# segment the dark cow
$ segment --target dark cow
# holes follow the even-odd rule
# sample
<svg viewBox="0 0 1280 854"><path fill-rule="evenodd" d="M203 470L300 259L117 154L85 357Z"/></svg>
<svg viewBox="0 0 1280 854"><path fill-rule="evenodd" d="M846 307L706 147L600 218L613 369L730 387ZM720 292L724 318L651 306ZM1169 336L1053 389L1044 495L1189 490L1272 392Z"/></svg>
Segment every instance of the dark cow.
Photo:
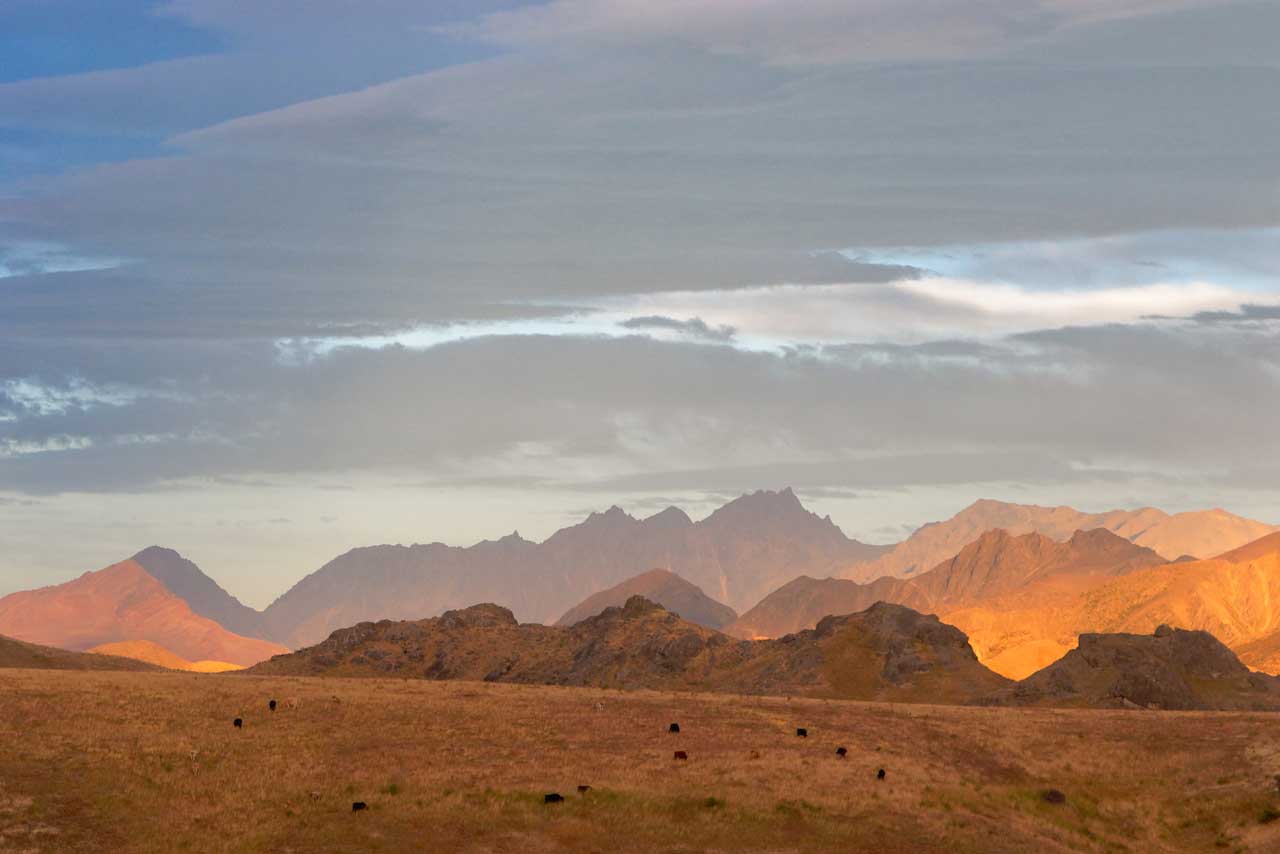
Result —
<svg viewBox="0 0 1280 854"><path fill-rule="evenodd" d="M277 707L277 702L275 699L271 699L268 704L269 711L274 712Z"/></svg>
<svg viewBox="0 0 1280 854"><path fill-rule="evenodd" d="M1047 803L1055 805L1060 805L1065 803L1067 799L1065 794L1059 790L1050 788L1042 793L1042 799Z"/></svg>
<svg viewBox="0 0 1280 854"><path fill-rule="evenodd" d="M581 784L577 786L577 791L581 794L585 794L593 788L589 785Z"/></svg>
<svg viewBox="0 0 1280 854"><path fill-rule="evenodd" d="M688 759L687 751L680 750L682 751L675 751L673 758L675 760L679 760L684 761Z"/></svg>
<svg viewBox="0 0 1280 854"><path fill-rule="evenodd" d="M548 793L544 795L544 804L562 803L564 799L562 795L558 793Z"/></svg>
<svg viewBox="0 0 1280 854"><path fill-rule="evenodd" d="M807 728L796 728L796 736L803 738L807 737Z"/></svg>
<svg viewBox="0 0 1280 854"><path fill-rule="evenodd" d="M238 717L233 720L233 726L238 729L242 728L243 722L241 718Z"/></svg>
<svg viewBox="0 0 1280 854"><path fill-rule="evenodd" d="M841 746L836 748L836 754L839 758L844 759L848 753L847 748Z"/></svg>
<svg viewBox="0 0 1280 854"><path fill-rule="evenodd" d="M886 777L886 770L882 768L877 771L877 779L883 781Z"/></svg>
<svg viewBox="0 0 1280 854"><path fill-rule="evenodd" d="M678 723L671 723L668 728L669 733L676 734L680 733L680 727Z"/></svg>
<svg viewBox="0 0 1280 854"><path fill-rule="evenodd" d="M352 803L352 812L357 812L367 810L368 808L367 803L358 801Z"/></svg>

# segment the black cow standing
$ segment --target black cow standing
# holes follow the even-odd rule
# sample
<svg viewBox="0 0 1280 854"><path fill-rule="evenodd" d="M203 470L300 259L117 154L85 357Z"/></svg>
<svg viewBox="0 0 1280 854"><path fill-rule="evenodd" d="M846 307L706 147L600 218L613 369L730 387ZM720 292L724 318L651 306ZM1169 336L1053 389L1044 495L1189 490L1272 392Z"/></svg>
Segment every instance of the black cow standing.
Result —
<svg viewBox="0 0 1280 854"><path fill-rule="evenodd" d="M238 717L233 720L233 726L238 729L241 729L243 725L243 722L241 718Z"/></svg>
<svg viewBox="0 0 1280 854"><path fill-rule="evenodd" d="M836 754L839 758L844 759L847 754L847 748L841 746L836 748Z"/></svg>
<svg viewBox="0 0 1280 854"><path fill-rule="evenodd" d="M807 728L796 728L796 736L803 738L807 737Z"/></svg>
<svg viewBox="0 0 1280 854"><path fill-rule="evenodd" d="M676 734L680 733L680 727L678 723L671 723L668 728L669 733Z"/></svg>
<svg viewBox="0 0 1280 854"><path fill-rule="evenodd" d="M275 699L271 699L268 704L269 709L272 713L276 710L277 706L277 702Z"/></svg>
<svg viewBox="0 0 1280 854"><path fill-rule="evenodd" d="M883 781L886 777L886 770L882 768L877 771L877 779Z"/></svg>
<svg viewBox="0 0 1280 854"><path fill-rule="evenodd" d="M686 751L675 751L673 757L674 760L678 760L685 761L689 758Z"/></svg>
<svg viewBox="0 0 1280 854"><path fill-rule="evenodd" d="M367 803L358 801L352 803L352 812L356 812L363 811L368 809Z"/></svg>
<svg viewBox="0 0 1280 854"><path fill-rule="evenodd" d="M564 799L562 795L558 793L548 793L544 795L544 804L560 803L564 801Z"/></svg>

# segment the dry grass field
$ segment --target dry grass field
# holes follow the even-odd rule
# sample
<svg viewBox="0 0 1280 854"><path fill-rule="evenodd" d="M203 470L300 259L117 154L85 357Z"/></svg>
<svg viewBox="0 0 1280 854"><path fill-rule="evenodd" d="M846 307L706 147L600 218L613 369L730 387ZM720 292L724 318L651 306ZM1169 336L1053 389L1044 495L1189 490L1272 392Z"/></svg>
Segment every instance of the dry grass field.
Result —
<svg viewBox="0 0 1280 854"><path fill-rule="evenodd" d="M826 850L986 852L1280 850L1280 717L1262 714L1121 712L983 709L505 685L224 675L0 670L0 852L688 851L809 851ZM1049 804L1041 794L1050 787L1066 794L1065 804ZM543 805L546 792L564 793L564 804ZM352 801L365 801L369 810L353 814ZM665 732L672 720L681 723L679 736ZM269 698L281 700L279 712L267 712ZM688 752L688 762L672 761L676 749Z"/></svg>

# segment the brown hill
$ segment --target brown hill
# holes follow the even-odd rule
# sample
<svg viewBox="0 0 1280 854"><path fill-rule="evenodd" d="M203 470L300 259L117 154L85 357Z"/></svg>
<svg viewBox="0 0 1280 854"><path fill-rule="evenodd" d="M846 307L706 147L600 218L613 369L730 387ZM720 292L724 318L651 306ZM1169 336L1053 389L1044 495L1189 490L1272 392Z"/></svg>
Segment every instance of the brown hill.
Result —
<svg viewBox="0 0 1280 854"><path fill-rule="evenodd" d="M1128 634L1081 634L1078 647L1066 654L1063 658L999 694L1000 701L1014 704L1099 707L1133 707L1181 710L1280 710L1280 678L1251 672L1227 647L1207 632L1179 630L1162 624L1150 635Z"/></svg>
<svg viewBox="0 0 1280 854"><path fill-rule="evenodd" d="M572 625L586 618L597 615L607 608L621 606L633 595L639 595L696 624L718 630L731 623L738 617L735 611L709 597L697 586L666 570L656 569L639 575L591 596L564 614L556 624L561 626Z"/></svg>
<svg viewBox="0 0 1280 854"><path fill-rule="evenodd" d="M976 502L946 521L926 524L886 554L868 562L852 565L836 575L860 582L884 576L902 577L927 570L948 559L987 530L1002 529L1016 535L1035 532L1054 540L1064 540L1077 530L1106 529L1137 545L1146 547L1170 561L1186 555L1208 557L1237 547L1277 530L1275 526L1239 517L1220 509L1182 513L1171 515L1152 507L1130 511L1116 510L1095 514L1085 513L1066 506L1052 507L1015 504L984 499Z"/></svg>
<svg viewBox="0 0 1280 854"><path fill-rule="evenodd" d="M1075 645L1077 635L1093 632L1150 632L1162 624L1208 631L1241 656L1246 665L1274 670L1280 645L1280 536L1273 534L1211 560L1174 563L1133 572L1086 590L1060 596L1047 589L1033 589L1018 597L999 597L972 607L949 612L946 617L968 633L985 664L1016 679L1061 656Z"/></svg>
<svg viewBox="0 0 1280 854"><path fill-rule="evenodd" d="M0 635L0 667L6 668L78 670L107 670L148 671L160 669L154 665L130 658L71 651L22 641Z"/></svg>
<svg viewBox="0 0 1280 854"><path fill-rule="evenodd" d="M339 557L297 583L264 612L274 638L298 647L316 642L338 627L372 619L419 619L479 601L494 601L510 606L520 619L552 622L581 599L655 567L667 568L732 608L746 607L789 579L802 574L830 574L851 563L872 558L886 550L849 539L829 520L806 511L790 489L779 492L757 492L730 502L697 523L674 507L645 519L637 519L615 507L559 531L540 544L513 535L462 549L439 544L358 548Z"/></svg>
<svg viewBox="0 0 1280 854"><path fill-rule="evenodd" d="M89 572L67 583L0 597L0 632L30 642L82 651L105 643L133 640L150 640L186 659L223 661L246 666L287 650L274 643L235 635L210 619L200 616L135 561L128 560L95 572Z"/></svg>
<svg viewBox="0 0 1280 854"><path fill-rule="evenodd" d="M885 577L864 584L842 579L799 578L776 590L725 630L737 637L775 637L815 625L823 616L860 610L879 600L893 602L946 616L954 610L1033 587L1055 598L1137 569L1164 564L1162 557L1105 530L1077 531L1062 543L1037 533L1015 535L1003 530L987 531L949 560L943 561L929 571L909 579Z"/></svg>
<svg viewBox="0 0 1280 854"><path fill-rule="evenodd" d="M243 669L242 665L206 660L193 662L178 656L156 643L143 640L133 640L102 644L92 648L87 652L132 659L152 664L166 669L208 673L225 672Z"/></svg>
<svg viewBox="0 0 1280 854"><path fill-rule="evenodd" d="M980 665L961 631L903 607L879 604L861 613L825 620L815 629L772 641L738 641L680 618L637 595L620 608L614 607L566 628L517 623L509 610L493 605L480 605L421 621L365 623L335 632L321 644L256 665L249 673L272 675L396 676L628 688L690 689L753 694L787 694L864 699L964 702L991 693L1008 683Z"/></svg>

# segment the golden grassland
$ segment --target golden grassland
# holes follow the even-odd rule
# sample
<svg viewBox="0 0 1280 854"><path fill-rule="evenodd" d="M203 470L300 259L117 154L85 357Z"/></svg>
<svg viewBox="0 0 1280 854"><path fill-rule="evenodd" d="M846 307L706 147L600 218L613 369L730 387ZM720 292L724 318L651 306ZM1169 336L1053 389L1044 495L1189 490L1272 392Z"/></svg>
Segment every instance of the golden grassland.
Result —
<svg viewBox="0 0 1280 854"><path fill-rule="evenodd" d="M471 683L226 675L0 670L0 852L686 851L808 851L829 850L986 852L1280 850L1280 715L1234 713L1179 713L969 708ZM1051 787L1066 794L1066 804L1050 804L1041 795ZM567 802L544 806L546 792L561 792ZM353 814L352 801L365 801L370 809ZM681 723L679 736L665 732L672 720ZM688 752L688 762L673 762L676 749ZM280 700L280 711L268 713L269 698Z"/></svg>

